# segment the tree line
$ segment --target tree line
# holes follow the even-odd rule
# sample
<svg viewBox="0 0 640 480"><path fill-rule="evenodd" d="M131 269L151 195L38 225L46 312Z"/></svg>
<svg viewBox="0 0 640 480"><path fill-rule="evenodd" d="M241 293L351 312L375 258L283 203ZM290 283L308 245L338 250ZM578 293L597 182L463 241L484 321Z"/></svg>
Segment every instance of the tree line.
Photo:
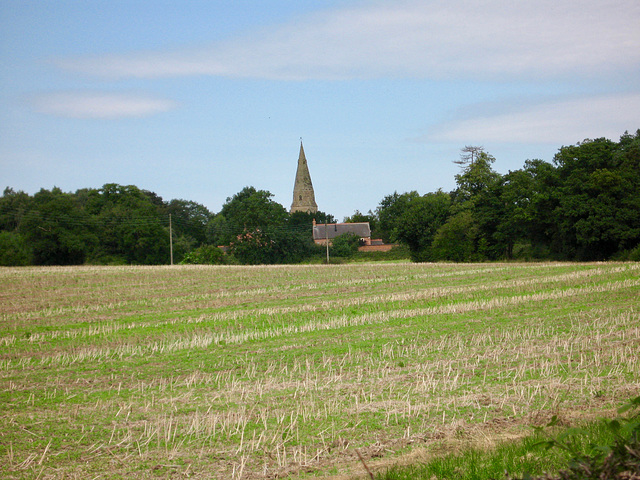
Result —
<svg viewBox="0 0 640 480"><path fill-rule="evenodd" d="M378 206L364 215L357 211L344 221L369 221L375 237L407 246L413 261L478 261L508 259L592 260L625 259L640 260L640 129L633 135L625 133L618 142L600 138L560 148L551 164L542 160L527 160L522 168L503 175L493 170L494 157L478 145L465 147L456 162L460 167L454 191L392 193L384 197ZM219 213L212 213L203 205L184 199L164 201L158 194L129 185L107 184L97 189L85 188L70 194L55 188L30 195L7 187L0 199L0 265L149 264L168 264L171 246L176 263L234 263L251 264L296 263L324 256L324 250L313 243L311 228L314 219L320 223L337 221L330 213L289 213L268 191L247 187L226 200ZM358 249L353 238L336 239L332 254L349 257Z"/></svg>
<svg viewBox="0 0 640 480"><path fill-rule="evenodd" d="M131 185L107 184L98 189L81 189L73 193L67 193L58 188L42 189L33 195L7 188L0 199L0 265L17 265L140 264L145 265L168 264L172 252L176 263L298 263L320 252L310 236L313 219L323 222L335 222L333 216L320 212L314 215L299 212L291 215L265 191L247 187L226 201L219 213L215 214L199 203L181 199L165 201L157 194Z"/></svg>
<svg viewBox="0 0 640 480"><path fill-rule="evenodd" d="M374 222L376 232L385 239L406 244L414 261L478 261L508 259L597 260L620 259L640 260L640 129L633 135L626 133L616 142L603 138L583 141L575 145L560 148L551 163L540 160L527 160L522 168L502 175L493 169L494 158L481 147L466 147L460 160L461 172L455 176L456 188L450 192L439 191L420 195L416 191L386 196L373 214L359 216Z"/></svg>

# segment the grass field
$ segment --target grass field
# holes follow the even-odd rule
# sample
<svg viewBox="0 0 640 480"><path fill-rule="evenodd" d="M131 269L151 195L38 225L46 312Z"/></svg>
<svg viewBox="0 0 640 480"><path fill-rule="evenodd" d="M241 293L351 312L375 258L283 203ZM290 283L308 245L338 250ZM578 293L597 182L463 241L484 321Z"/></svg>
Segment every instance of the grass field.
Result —
<svg viewBox="0 0 640 480"><path fill-rule="evenodd" d="M358 452L372 469L418 460L471 444L489 448L501 440L517 438L556 414L568 424L610 413L625 400L640 394L640 263L532 264L370 264L263 267L92 267L0 269L0 469L4 478L302 478L324 477L347 478L362 471Z"/></svg>

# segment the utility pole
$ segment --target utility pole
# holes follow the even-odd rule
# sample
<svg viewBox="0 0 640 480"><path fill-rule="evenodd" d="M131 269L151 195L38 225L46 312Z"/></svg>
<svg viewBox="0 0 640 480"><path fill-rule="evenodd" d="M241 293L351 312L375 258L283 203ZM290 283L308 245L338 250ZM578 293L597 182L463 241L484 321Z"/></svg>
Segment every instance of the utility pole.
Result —
<svg viewBox="0 0 640 480"><path fill-rule="evenodd" d="M172 233L172 218L170 213L169 215L169 226L170 246L170 265L172 265L172 267L174 263L173 258L173 252Z"/></svg>
<svg viewBox="0 0 640 480"><path fill-rule="evenodd" d="M325 232L326 252L326 262L328 266L330 260L329 257L329 251L328 232L328 225L329 224L325 223Z"/></svg>

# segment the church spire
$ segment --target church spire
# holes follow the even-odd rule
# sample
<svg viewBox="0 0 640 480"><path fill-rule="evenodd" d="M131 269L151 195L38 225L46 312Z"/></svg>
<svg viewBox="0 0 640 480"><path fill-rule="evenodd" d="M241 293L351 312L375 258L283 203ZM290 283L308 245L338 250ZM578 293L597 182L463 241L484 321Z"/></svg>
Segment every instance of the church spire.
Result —
<svg viewBox="0 0 640 480"><path fill-rule="evenodd" d="M293 194L293 204L292 202L290 213L301 211L309 213L316 213L318 209L315 201L315 197L312 183L304 151L303 145L301 140L297 169Z"/></svg>

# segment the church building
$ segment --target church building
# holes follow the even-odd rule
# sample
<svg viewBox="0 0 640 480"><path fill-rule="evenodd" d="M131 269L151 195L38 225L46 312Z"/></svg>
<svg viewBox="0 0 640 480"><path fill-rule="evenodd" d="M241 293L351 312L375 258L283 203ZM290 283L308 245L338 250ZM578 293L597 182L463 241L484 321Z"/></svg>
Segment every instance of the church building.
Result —
<svg viewBox="0 0 640 480"><path fill-rule="evenodd" d="M300 150L295 181L293 193L293 201L291 206L290 213L298 212L317 213L318 209L315 199L314 191L304 151L303 146L301 141Z"/></svg>

